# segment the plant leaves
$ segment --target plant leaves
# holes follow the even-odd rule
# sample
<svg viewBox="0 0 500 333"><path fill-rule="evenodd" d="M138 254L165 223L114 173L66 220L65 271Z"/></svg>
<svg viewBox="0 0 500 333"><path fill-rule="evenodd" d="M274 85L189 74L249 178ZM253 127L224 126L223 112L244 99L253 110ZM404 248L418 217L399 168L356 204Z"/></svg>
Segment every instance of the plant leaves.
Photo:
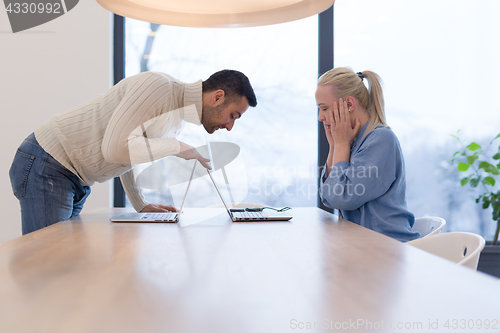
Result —
<svg viewBox="0 0 500 333"><path fill-rule="evenodd" d="M490 143L490 144L495 140L500 137L500 132Z"/></svg>
<svg viewBox="0 0 500 333"><path fill-rule="evenodd" d="M469 166L470 165L462 162L460 162L457 167L457 170L463 172L468 170Z"/></svg>
<svg viewBox="0 0 500 333"><path fill-rule="evenodd" d="M493 165L485 161L482 161L479 165L479 169L483 169L486 172L490 173L494 175L499 175L500 173L498 169Z"/></svg>
<svg viewBox="0 0 500 333"><path fill-rule="evenodd" d="M489 176L487 177L485 177L482 181L483 184L486 185L494 186L495 184L495 179L493 177Z"/></svg>
<svg viewBox="0 0 500 333"><path fill-rule="evenodd" d="M454 164L455 160L457 156L457 155L461 153L460 151L456 151L453 155L451 160L451 164Z"/></svg>
<svg viewBox="0 0 500 333"><path fill-rule="evenodd" d="M500 152L496 153L495 156L494 154L492 158L495 160L499 160L500 158Z"/></svg>
<svg viewBox="0 0 500 333"><path fill-rule="evenodd" d="M470 165L472 165L478 158L479 157L478 154L474 154L472 155L467 157L467 163Z"/></svg>
<svg viewBox="0 0 500 333"><path fill-rule="evenodd" d="M470 180L470 186L474 188L478 186L480 179L481 178L474 178Z"/></svg>
<svg viewBox="0 0 500 333"><path fill-rule="evenodd" d="M471 178L473 176L468 176L470 177L463 178L461 181L461 185L463 186L467 184Z"/></svg>
<svg viewBox="0 0 500 333"><path fill-rule="evenodd" d="M467 146L466 149L471 150L469 151L474 151L482 148L481 147L478 143L473 142Z"/></svg>

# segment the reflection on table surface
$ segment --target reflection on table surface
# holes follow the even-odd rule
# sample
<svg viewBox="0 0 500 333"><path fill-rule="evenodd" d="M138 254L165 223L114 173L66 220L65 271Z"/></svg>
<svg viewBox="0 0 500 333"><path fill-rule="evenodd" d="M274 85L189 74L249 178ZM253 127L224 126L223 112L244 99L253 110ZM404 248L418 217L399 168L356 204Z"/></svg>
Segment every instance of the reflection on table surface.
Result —
<svg viewBox="0 0 500 333"><path fill-rule="evenodd" d="M499 294L500 287L495 279L446 261L315 208L295 208L289 211L294 217L290 222L232 223L224 210L190 208L180 214L183 219L197 219L201 216L212 216L201 222L184 227L178 224L132 223L111 223L108 218L117 209L79 216L0 245L0 332L277 332L334 330L335 325L350 323L350 328L342 331L392 331L387 324L422 323L422 331L430 330L429 325L437 320L442 330L446 319L499 319L500 300L492 294Z"/></svg>

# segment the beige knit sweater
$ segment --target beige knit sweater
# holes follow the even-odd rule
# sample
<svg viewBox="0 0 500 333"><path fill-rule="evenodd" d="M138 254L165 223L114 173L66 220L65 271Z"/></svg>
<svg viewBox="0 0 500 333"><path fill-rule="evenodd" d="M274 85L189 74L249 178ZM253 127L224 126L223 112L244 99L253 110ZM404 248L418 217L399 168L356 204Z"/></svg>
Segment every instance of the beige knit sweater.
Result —
<svg viewBox="0 0 500 333"><path fill-rule="evenodd" d="M104 182L120 175L126 192L134 208L139 211L149 204L145 199L135 181L132 166L179 153L180 149L179 143L175 138L182 128L184 121L200 125L202 110L202 80L189 84L183 83L164 73L146 72L122 80L103 95L99 95L93 100L62 114L56 115L35 130L35 137L43 149L78 177L83 185L91 186L95 182Z"/></svg>

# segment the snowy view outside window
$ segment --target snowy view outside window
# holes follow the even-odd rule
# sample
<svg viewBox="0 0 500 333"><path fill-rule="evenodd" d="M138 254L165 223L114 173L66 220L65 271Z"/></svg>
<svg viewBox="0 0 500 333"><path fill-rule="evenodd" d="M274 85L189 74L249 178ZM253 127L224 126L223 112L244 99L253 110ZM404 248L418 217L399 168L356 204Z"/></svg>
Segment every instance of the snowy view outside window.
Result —
<svg viewBox="0 0 500 333"><path fill-rule="evenodd" d="M450 162L452 155L461 145L450 136L460 130L464 139L487 145L500 131L500 82L500 22L497 18L500 13L500 1L492 0L469 1L461 0L337 0L335 4L335 45L334 52L335 66L349 66L356 71L373 70L383 78L388 123L400 140L406 162L408 208L418 217L428 215L443 217L447 222L445 231L467 231L482 234L487 240L492 238L495 224L491 220L491 211L483 209L473 201L480 192L459 186L462 176ZM126 75L130 76L145 70L165 72L185 82L205 79L215 71L226 68L237 69L248 75L254 87L259 103L256 109L251 108L229 133L225 131L209 136L200 134L199 142L202 146L207 140L233 142L240 146L241 152L229 173L233 173L230 184L244 178L249 194L240 200L275 206L316 206L317 180L317 111L314 98L317 75L317 16L303 20L265 27L237 29L201 29L158 26L127 19ZM214 193L204 193L211 185L204 180L190 201L200 201L200 195L213 197ZM168 200L169 192L153 190L148 193L150 201ZM202 206L220 203L216 200Z"/></svg>
<svg viewBox="0 0 500 333"><path fill-rule="evenodd" d="M318 19L314 17L283 24L260 27L232 29L208 29L159 26L126 18L126 77L145 71L164 72L184 82L193 82L206 79L215 72L224 69L239 70L248 76L256 93L258 104L256 108L249 108L231 131L220 130L209 136L202 127L185 129L178 139L196 147L203 146L208 142L233 142L241 148L237 158L224 168L229 179L231 193L226 192L226 198L229 202L232 194L235 202L253 202L275 207L292 206L317 206L317 111L314 96L316 86L318 62ZM221 204L208 177L200 177L192 183L186 201L187 206L203 207ZM145 191L150 202L172 204L171 196L177 208L181 204L184 188L181 184L179 189L173 188L171 178L167 175L157 174L153 183L162 184L166 176L169 186ZM217 170L214 174L222 190L227 190L221 173ZM170 169L172 156L159 163L160 168Z"/></svg>
<svg viewBox="0 0 500 333"><path fill-rule="evenodd" d="M340 0L335 2L335 66L351 66L355 71L372 70L378 73L384 81L387 121L400 140L405 157L407 176L407 200L409 208L417 217L427 215L443 217L447 222L445 231L468 231L482 234L487 240L492 238L496 224L492 220L490 210L483 210L474 200L478 193L461 186L459 181L462 177L450 163L453 153L460 148L458 142L450 136L460 129L464 139L487 145L500 131L500 60L500 20L500 1L492 0L467 1L463 0L377 0Z"/></svg>

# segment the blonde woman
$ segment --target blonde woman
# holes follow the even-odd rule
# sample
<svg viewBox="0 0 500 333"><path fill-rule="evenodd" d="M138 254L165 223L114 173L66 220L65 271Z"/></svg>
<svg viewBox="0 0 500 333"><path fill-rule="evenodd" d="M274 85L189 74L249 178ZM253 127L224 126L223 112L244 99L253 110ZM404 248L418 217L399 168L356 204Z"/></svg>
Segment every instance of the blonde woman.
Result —
<svg viewBox="0 0 500 333"><path fill-rule="evenodd" d="M316 93L316 101L319 108L318 120L323 122L329 146L329 153L322 175L320 189L320 197L326 206L339 210L343 218L401 241L409 241L420 237L419 233L410 231L414 221L414 215L408 211L405 198L406 186L404 160L398 139L386 123L383 96L380 77L372 71L354 72L348 68L334 68L320 77Z"/></svg>

